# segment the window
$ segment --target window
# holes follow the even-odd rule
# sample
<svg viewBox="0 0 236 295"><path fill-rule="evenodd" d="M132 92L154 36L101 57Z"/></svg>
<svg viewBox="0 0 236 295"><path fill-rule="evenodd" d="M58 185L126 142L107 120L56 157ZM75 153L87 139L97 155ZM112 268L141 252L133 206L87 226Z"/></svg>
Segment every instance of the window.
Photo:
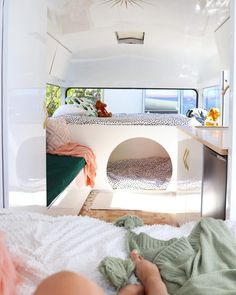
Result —
<svg viewBox="0 0 236 295"><path fill-rule="evenodd" d="M105 88L101 89L95 88L82 88L77 87L73 88L68 88L66 92L67 99L67 103L73 103L73 101L68 98L73 97L89 98L93 104L98 99L103 100L107 105L108 110L114 113L141 113L145 112L156 113L175 113L186 114L187 110L198 107L198 93L193 89L154 89L132 88Z"/></svg>
<svg viewBox="0 0 236 295"><path fill-rule="evenodd" d="M189 109L195 108L198 107L198 101L197 92L195 90L191 89L189 90L181 90L180 93L180 113L185 115Z"/></svg>
<svg viewBox="0 0 236 295"><path fill-rule="evenodd" d="M214 86L212 87L204 88L203 91L203 108L209 111L210 109L214 107L219 109L220 111L222 107L221 102L221 91L220 86Z"/></svg>
<svg viewBox="0 0 236 295"><path fill-rule="evenodd" d="M93 89L85 88L68 88L66 92L66 96L67 98L70 97L87 98L94 102L97 100L103 99L102 98L102 89L92 88Z"/></svg>
<svg viewBox="0 0 236 295"><path fill-rule="evenodd" d="M195 108L197 107L198 101L197 92L192 89L187 90L183 89L149 89L144 91L144 108L145 112L160 113L180 113L185 115L188 109Z"/></svg>
<svg viewBox="0 0 236 295"><path fill-rule="evenodd" d="M55 85L47 84L46 87L46 106L49 118L51 116L52 116L56 109L60 106L61 102L60 99L61 95L61 91L60 87Z"/></svg>

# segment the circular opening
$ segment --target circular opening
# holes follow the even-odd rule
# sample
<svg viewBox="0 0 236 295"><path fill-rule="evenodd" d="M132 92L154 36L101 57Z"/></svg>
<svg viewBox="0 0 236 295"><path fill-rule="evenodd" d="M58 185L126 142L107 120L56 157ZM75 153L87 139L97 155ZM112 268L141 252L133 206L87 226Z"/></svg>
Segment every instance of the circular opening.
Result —
<svg viewBox="0 0 236 295"><path fill-rule="evenodd" d="M110 184L113 189L145 190L166 190L167 187L171 179L172 173L172 164L170 156L163 146L153 140L145 138L134 138L125 141L118 145L112 152L109 158L107 166L107 176Z"/></svg>

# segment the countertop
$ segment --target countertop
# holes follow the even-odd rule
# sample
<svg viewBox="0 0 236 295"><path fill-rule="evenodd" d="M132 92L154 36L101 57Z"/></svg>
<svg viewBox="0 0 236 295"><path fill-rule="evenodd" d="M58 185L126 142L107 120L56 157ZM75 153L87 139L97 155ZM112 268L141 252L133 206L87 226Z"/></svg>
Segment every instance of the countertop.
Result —
<svg viewBox="0 0 236 295"><path fill-rule="evenodd" d="M213 150L217 153L224 156L228 155L229 139L229 131L228 127L206 127L202 126L196 127L185 127L179 126L178 128L206 146Z"/></svg>

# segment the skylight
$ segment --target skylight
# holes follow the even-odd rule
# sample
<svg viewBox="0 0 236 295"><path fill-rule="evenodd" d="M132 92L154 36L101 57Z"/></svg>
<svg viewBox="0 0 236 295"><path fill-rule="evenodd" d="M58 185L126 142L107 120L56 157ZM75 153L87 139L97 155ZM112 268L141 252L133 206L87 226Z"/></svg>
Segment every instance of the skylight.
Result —
<svg viewBox="0 0 236 295"><path fill-rule="evenodd" d="M120 32L115 32L117 39L118 43L121 44L144 44L144 42L145 32L134 32L126 31L118 31Z"/></svg>

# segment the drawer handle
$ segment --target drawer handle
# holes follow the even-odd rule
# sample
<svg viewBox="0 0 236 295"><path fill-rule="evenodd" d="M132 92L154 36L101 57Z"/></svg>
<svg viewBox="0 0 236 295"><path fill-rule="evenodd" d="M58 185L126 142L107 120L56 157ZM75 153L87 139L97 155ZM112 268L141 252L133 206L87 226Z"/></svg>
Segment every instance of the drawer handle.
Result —
<svg viewBox="0 0 236 295"><path fill-rule="evenodd" d="M186 148L184 152L183 159L184 166L187 171L189 171L188 159L190 151L188 151L190 150Z"/></svg>

